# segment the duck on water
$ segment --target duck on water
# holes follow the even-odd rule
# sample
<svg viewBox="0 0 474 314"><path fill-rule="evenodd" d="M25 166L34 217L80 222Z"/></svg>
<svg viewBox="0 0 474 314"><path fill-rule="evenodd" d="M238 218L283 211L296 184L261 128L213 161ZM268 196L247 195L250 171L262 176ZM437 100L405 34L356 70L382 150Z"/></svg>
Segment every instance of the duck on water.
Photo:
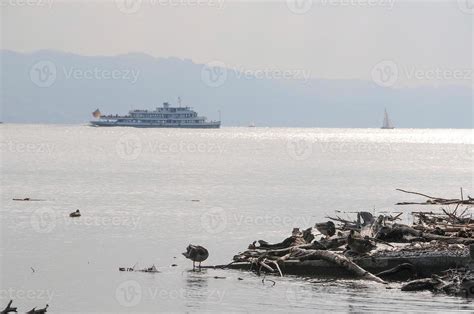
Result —
<svg viewBox="0 0 474 314"><path fill-rule="evenodd" d="M77 210L76 211L69 214L70 217L81 217L81 213L80 213L79 209Z"/></svg>
<svg viewBox="0 0 474 314"><path fill-rule="evenodd" d="M193 272L195 269L195 263L198 262L199 264L199 271L201 268L201 262L205 261L208 258L209 254L208 250L202 246L189 244L186 250L186 252L182 253L186 258L192 260L193 262Z"/></svg>

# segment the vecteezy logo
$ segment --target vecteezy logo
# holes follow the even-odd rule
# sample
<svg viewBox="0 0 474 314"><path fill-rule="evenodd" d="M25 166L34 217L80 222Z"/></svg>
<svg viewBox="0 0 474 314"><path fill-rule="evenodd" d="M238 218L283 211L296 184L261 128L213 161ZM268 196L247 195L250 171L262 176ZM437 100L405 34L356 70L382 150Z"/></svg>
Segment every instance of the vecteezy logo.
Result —
<svg viewBox="0 0 474 314"><path fill-rule="evenodd" d="M297 14L304 14L310 10L313 4L313 0L286 0L286 3L288 8L292 13Z"/></svg>
<svg viewBox="0 0 474 314"><path fill-rule="evenodd" d="M132 160L136 160L142 152L143 147L140 139L137 135L133 134L127 134L120 137L116 144L116 151L119 157L123 159L131 161Z"/></svg>
<svg viewBox="0 0 474 314"><path fill-rule="evenodd" d="M142 0L115 0L116 5L118 9L122 12L126 14L132 14L137 12L141 9Z"/></svg>
<svg viewBox="0 0 474 314"><path fill-rule="evenodd" d="M460 10L464 13L469 14L474 14L474 0L458 0L458 6Z"/></svg>
<svg viewBox="0 0 474 314"><path fill-rule="evenodd" d="M201 225L208 233L215 234L222 232L226 228L227 224L227 216L223 208L216 207L208 210L201 215Z"/></svg>
<svg viewBox="0 0 474 314"><path fill-rule="evenodd" d="M293 140L289 140L287 143L287 151L290 156L291 157L296 160L305 160L309 158L312 154L313 150L312 144L309 142L303 139L297 139Z"/></svg>
<svg viewBox="0 0 474 314"><path fill-rule="evenodd" d="M56 216L53 210L49 209L38 209L33 212L33 213L30 218L30 223L33 229L34 230L39 233L48 233L52 231L55 227L56 225Z"/></svg>
<svg viewBox="0 0 474 314"><path fill-rule="evenodd" d="M202 66L201 72L201 79L207 86L212 87L218 87L224 84L227 78L227 71L226 66L223 62L217 61L212 61Z"/></svg>
<svg viewBox="0 0 474 314"><path fill-rule="evenodd" d="M371 72L372 80L378 85L384 87L390 87L394 85L398 79L399 72L397 64L391 60L385 60L378 63L373 67Z"/></svg>
<svg viewBox="0 0 474 314"><path fill-rule="evenodd" d="M127 281L123 282L116 288L115 295L116 299L120 305L127 307L131 307L135 306L141 302L142 296L142 289L140 284L136 281L132 280Z"/></svg>
<svg viewBox="0 0 474 314"><path fill-rule="evenodd" d="M32 82L36 85L40 87L49 87L53 85L56 79L57 73L56 65L50 61L39 61L33 65L30 69L30 78Z"/></svg>

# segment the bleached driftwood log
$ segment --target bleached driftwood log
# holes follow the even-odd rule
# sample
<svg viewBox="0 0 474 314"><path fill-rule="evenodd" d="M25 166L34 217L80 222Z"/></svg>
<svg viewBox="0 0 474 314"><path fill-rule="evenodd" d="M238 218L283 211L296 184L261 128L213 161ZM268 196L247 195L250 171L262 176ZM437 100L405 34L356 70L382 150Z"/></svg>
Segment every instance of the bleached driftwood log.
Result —
<svg viewBox="0 0 474 314"><path fill-rule="evenodd" d="M295 249L300 250L299 254L303 253L304 255L298 259L303 260L318 258L335 264L347 270L353 274L364 279L381 283L386 284L386 282L380 278L362 268L343 255L335 252L324 250L307 250ZM300 252L305 251L307 252Z"/></svg>

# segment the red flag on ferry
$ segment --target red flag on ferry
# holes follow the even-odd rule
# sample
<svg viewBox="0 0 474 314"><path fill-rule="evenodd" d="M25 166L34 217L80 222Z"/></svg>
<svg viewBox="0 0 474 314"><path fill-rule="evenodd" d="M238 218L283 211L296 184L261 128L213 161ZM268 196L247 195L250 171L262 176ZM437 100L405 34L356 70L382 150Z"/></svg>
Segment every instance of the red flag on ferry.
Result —
<svg viewBox="0 0 474 314"><path fill-rule="evenodd" d="M100 109L96 109L92 114L95 118L100 118L101 114L102 113L98 110Z"/></svg>

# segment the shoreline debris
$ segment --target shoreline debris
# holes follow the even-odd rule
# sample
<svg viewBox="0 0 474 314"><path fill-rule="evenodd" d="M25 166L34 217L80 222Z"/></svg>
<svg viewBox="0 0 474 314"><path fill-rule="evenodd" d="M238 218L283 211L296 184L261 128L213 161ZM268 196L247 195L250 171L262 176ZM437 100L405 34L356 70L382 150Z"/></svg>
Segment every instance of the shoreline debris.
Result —
<svg viewBox="0 0 474 314"><path fill-rule="evenodd" d="M30 314L43 314L47 312L47 308L50 306L47 304L46 304L45 308L36 310L36 307L35 307L31 310L25 313Z"/></svg>
<svg viewBox="0 0 474 314"><path fill-rule="evenodd" d="M458 269L454 270L447 270L441 275L434 274L429 278L424 278L411 281L403 285L401 289L403 291L423 291L427 290L438 293L443 292L449 295L459 296L471 298L474 297L474 273L467 269Z"/></svg>
<svg viewBox="0 0 474 314"><path fill-rule="evenodd" d="M139 272L155 273L159 273L160 271L159 272L154 264L152 266L144 269L142 269L136 270Z"/></svg>
<svg viewBox="0 0 474 314"><path fill-rule="evenodd" d="M14 198L11 200L16 201L44 201L46 200L40 199L34 199L27 197L23 198Z"/></svg>
<svg viewBox="0 0 474 314"><path fill-rule="evenodd" d="M447 199L439 197L435 197L427 195L422 193L409 191L401 189L396 189L396 190L404 193L417 195L425 197L429 199L424 202L400 202L395 205L454 205L452 204L461 205L474 205L474 199L469 196L468 197L467 199L464 199L463 194L462 187L461 189L461 199Z"/></svg>
<svg viewBox="0 0 474 314"><path fill-rule="evenodd" d="M266 276L263 276L262 280L262 284L265 285L265 281L268 281L272 283L273 284L269 287L274 287L276 285L276 281L268 279L266 279Z"/></svg>
<svg viewBox="0 0 474 314"><path fill-rule="evenodd" d="M17 313L17 307L11 307L13 300L10 300L8 304L5 308L4 310L0 311L0 314ZM30 314L42 314L46 313L49 306L49 304L45 304L47 305L43 308L41 309L36 309L36 307L25 313Z"/></svg>
<svg viewBox="0 0 474 314"><path fill-rule="evenodd" d="M375 216L369 212L356 212L356 219L336 217L327 217L331 221L318 223L302 231L298 228L294 228L290 236L278 243L272 243L262 240L257 240L250 244L246 250L235 255L231 264L224 268L245 269L256 272L260 276L262 272L282 276L284 272L307 275L329 275L328 269L336 278L347 274L386 285L388 279L396 280L407 275L411 281L404 286L403 291L420 290L442 291L454 295L464 295L467 289L474 293L474 274L468 269L474 265L474 220L468 210L474 202L473 198L450 199L438 198L419 193L402 190L404 192L422 195L430 199L426 202L415 204L456 205L454 211L442 207L438 213L418 211L411 213L412 223L408 225L401 222L402 213L393 214L386 213ZM460 210L460 205L467 205L465 209Z"/></svg>
<svg viewBox="0 0 474 314"><path fill-rule="evenodd" d="M137 263L132 267L119 267L119 271L126 272L141 272L154 273L158 273L160 272L156 267L154 264L151 266L146 268L140 269L135 270L135 268L138 263Z"/></svg>
<svg viewBox="0 0 474 314"><path fill-rule="evenodd" d="M8 304L5 308L5 309L0 312L0 314L5 314L13 312L16 313L17 311L17 307L11 307L13 300L10 300Z"/></svg>

